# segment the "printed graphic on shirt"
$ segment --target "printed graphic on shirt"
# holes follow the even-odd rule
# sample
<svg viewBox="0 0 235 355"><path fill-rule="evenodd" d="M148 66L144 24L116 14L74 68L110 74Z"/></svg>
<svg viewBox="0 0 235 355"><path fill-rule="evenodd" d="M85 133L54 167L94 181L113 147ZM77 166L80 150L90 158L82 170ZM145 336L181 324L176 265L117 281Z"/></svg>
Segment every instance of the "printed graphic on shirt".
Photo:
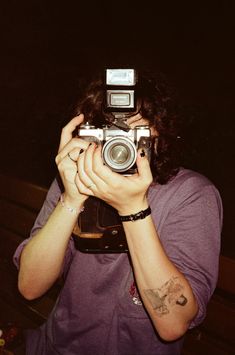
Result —
<svg viewBox="0 0 235 355"><path fill-rule="evenodd" d="M129 292L129 293L132 298L133 303L136 305L142 306L142 302L140 298L140 296L137 290L135 282L133 280L133 282L130 287Z"/></svg>

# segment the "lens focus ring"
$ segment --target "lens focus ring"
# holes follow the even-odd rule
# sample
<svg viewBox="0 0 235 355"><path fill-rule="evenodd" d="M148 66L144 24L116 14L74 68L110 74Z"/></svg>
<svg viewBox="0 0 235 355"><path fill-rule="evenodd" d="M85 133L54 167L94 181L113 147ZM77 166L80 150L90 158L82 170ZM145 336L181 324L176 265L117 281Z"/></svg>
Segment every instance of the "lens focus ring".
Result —
<svg viewBox="0 0 235 355"><path fill-rule="evenodd" d="M114 171L119 172L123 172L131 168L134 164L136 160L137 156L137 151L135 145L129 138L121 136L111 138L104 144L102 152L104 162L108 166Z"/></svg>

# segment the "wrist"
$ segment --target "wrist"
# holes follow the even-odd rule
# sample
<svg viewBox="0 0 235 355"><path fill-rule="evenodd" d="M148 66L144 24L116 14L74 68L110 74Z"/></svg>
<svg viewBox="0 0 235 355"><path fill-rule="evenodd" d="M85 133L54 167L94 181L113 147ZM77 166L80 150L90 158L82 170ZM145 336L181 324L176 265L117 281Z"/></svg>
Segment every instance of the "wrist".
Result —
<svg viewBox="0 0 235 355"><path fill-rule="evenodd" d="M60 202L61 206L71 213L76 214L77 214L81 213L84 209L84 203L85 201L71 199L63 193L60 197Z"/></svg>
<svg viewBox="0 0 235 355"><path fill-rule="evenodd" d="M126 215L120 215L120 218L121 222L135 222L135 221L144 219L151 214L151 209L149 205L147 208L138 212L134 214Z"/></svg>
<svg viewBox="0 0 235 355"><path fill-rule="evenodd" d="M118 209L118 214L121 216L129 215L138 213L140 211L147 209L149 205L146 197L144 197L144 199L140 201L133 201L133 202L122 207Z"/></svg>

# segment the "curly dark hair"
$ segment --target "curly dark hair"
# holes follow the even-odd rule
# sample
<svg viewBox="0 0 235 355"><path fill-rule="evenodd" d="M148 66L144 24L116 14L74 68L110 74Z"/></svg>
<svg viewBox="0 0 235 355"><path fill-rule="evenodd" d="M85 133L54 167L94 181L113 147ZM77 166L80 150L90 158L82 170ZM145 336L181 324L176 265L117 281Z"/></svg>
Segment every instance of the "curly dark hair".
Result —
<svg viewBox="0 0 235 355"><path fill-rule="evenodd" d="M180 166L181 151L179 141L179 136L181 119L178 111L177 100L175 100L175 94L162 73L154 74L147 72L142 72L138 71L138 81L136 90L137 104L137 108L142 117L148 120L150 127L154 127L159 134L157 150L153 149L151 156L151 168L154 181L160 184L165 184L171 178L177 174ZM83 113L87 122L95 124L96 127L100 127L104 124L113 120L113 115L104 110L104 95L105 93L102 75L94 79L89 82L82 94L80 99L75 107L74 114Z"/></svg>

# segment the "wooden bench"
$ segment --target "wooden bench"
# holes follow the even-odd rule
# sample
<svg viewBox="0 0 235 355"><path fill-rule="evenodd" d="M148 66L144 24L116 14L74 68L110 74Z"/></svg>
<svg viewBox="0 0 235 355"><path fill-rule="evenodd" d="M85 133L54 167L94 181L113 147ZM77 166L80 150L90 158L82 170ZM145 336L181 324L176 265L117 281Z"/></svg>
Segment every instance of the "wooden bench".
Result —
<svg viewBox="0 0 235 355"><path fill-rule="evenodd" d="M61 285L57 284L50 289L43 297L33 301L26 301L19 293L17 289L17 271L12 262L12 257L18 244L28 236L37 214L42 205L46 195L47 189L21 180L0 174L0 287L0 311L1 321L9 321L18 323L22 328L35 327L44 322L53 306L59 292ZM187 333L182 354L185 355L202 355L207 354L216 355L235 354L235 285L234 281L235 275L235 260L222 255L220 256L220 267L218 283L216 290L208 306L207 316L204 322L197 328L192 330Z"/></svg>

